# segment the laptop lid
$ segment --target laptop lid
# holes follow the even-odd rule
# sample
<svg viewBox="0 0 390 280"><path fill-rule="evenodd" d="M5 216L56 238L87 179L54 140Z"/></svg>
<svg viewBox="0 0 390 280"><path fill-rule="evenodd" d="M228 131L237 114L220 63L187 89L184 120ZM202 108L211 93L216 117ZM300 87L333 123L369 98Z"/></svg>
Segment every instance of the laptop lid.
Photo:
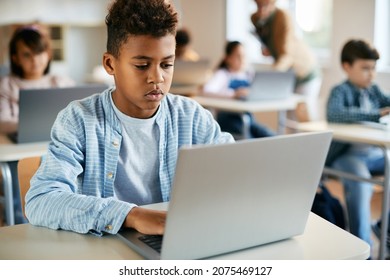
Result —
<svg viewBox="0 0 390 280"><path fill-rule="evenodd" d="M196 146L180 149L171 196L161 251L161 255L137 239L140 234L133 230L127 230L119 234L128 245L146 258L155 259L201 259L252 247L289 238L303 233L320 179L332 136L332 132L320 132L316 133L303 133L239 141L231 144Z"/></svg>
<svg viewBox="0 0 390 280"><path fill-rule="evenodd" d="M250 87L248 96L246 100L254 101L265 100L271 100L282 99L286 98L290 96L294 93L294 89L295 77L292 71L283 72L275 71L259 71L255 73L254 78Z"/></svg>
<svg viewBox="0 0 390 280"><path fill-rule="evenodd" d="M71 101L81 99L95 93L99 93L105 90L109 86L105 85L87 85L71 87L61 88L29 89L21 89L19 99L19 123L17 139L17 143L25 143L43 141L50 141L50 136L51 128L60 110L66 107Z"/></svg>
<svg viewBox="0 0 390 280"><path fill-rule="evenodd" d="M172 87L187 86L191 85L192 86L196 85L197 86L204 84L207 79L210 72L210 60L189 61L176 60L174 66L174 73L172 81Z"/></svg>

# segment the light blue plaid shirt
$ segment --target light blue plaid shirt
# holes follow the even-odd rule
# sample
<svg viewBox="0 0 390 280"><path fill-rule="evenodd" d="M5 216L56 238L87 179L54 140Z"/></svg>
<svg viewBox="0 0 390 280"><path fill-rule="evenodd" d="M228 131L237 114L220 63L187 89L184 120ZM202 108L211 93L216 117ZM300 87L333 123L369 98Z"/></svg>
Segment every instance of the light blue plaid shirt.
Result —
<svg viewBox="0 0 390 280"><path fill-rule="evenodd" d="M109 89L102 93L94 95L80 101L74 101L60 112L53 126L51 134L52 141L38 171L32 179L30 189L26 196L26 214L30 224L48 227L54 229L63 229L83 233L89 232L100 235L104 232L115 234L121 227L128 213L134 205L129 202L120 201L114 198L114 184L122 137L121 130L121 125L110 103L110 95L113 89ZM160 107L161 112L156 120L160 132L159 147L159 167L160 185L163 201L169 201L179 148L184 145L189 145L234 142L233 137L229 134L221 132L211 113L189 98L168 94L162 101Z"/></svg>

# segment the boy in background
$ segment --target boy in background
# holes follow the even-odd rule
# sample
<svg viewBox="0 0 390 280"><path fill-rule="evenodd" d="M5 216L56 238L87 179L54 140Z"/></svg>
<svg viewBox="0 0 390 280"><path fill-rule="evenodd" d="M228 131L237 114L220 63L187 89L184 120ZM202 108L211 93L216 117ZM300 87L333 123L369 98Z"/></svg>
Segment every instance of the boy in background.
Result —
<svg viewBox="0 0 390 280"><path fill-rule="evenodd" d="M362 121L367 121L378 122L381 117L389 114L390 110L390 97L384 94L378 86L374 82L376 62L379 58L377 50L367 42L363 40L350 40L343 47L341 53L341 64L343 69L347 76L347 80L336 86L332 89L327 103L327 121L335 123L352 123ZM372 183L343 179L344 190L349 221L349 227L351 233L371 244L371 213L370 204L373 191ZM351 144L338 155L331 164L333 168L360 176L366 178L370 178L374 174L383 174L384 170L384 155L381 148L373 146L360 144ZM375 233L379 236L380 221L373 226ZM387 245L390 245L388 237Z"/></svg>
<svg viewBox="0 0 390 280"><path fill-rule="evenodd" d="M83 233L90 233L101 235L105 233L116 234L122 227L135 229L144 234L163 234L165 225L166 212L145 209L137 206L146 204L169 201L179 148L184 145L211 144L230 142L234 141L230 134L223 133L211 114L194 101L186 97L169 94L174 69L177 21L177 13L169 2L164 0L118 0L113 2L106 19L108 35L107 51L103 56L103 65L108 74L114 77L115 87L77 102L72 103L60 113L52 128L52 139L46 156L37 172L31 181L31 187L26 196L26 214L30 223L55 229L63 229Z"/></svg>
<svg viewBox="0 0 390 280"><path fill-rule="evenodd" d="M201 59L200 58L199 54L192 48L192 38L190 33L188 29L184 28L181 29L177 30L176 37L176 49L175 53L176 57L177 60L190 61L195 62Z"/></svg>

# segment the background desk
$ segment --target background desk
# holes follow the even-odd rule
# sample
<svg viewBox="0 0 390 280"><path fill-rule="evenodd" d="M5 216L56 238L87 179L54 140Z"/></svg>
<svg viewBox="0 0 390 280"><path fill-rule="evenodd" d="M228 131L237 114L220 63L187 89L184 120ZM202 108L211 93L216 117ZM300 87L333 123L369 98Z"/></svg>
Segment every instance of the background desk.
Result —
<svg viewBox="0 0 390 280"><path fill-rule="evenodd" d="M48 142L35 142L37 143L21 144L15 144L11 143L5 144L0 144L0 166L3 179L5 206L7 225L14 225L15 223L14 219L13 200L12 177L9 164L10 162L19 160L26 157L41 156L45 154L48 146Z"/></svg>
<svg viewBox="0 0 390 280"><path fill-rule="evenodd" d="M170 90L169 92L174 94L187 96L190 97L198 95L200 92L200 86L196 85L182 85L180 86L176 85L172 85Z"/></svg>
<svg viewBox="0 0 390 280"><path fill-rule="evenodd" d="M33 226L29 224L18 225L0 228L0 259L6 259L10 260L21 259L38 259L42 260L53 259L142 259L142 257L129 248L117 235L106 235L102 237L98 237L88 234L84 235L67 231L55 230ZM213 259L270 259L274 260L313 259L331 260L346 259L368 259L370 252L370 248L368 244L347 232L328 222L315 214L311 213L304 234L290 239L219 256Z"/></svg>
<svg viewBox="0 0 390 280"><path fill-rule="evenodd" d="M242 113L244 128L244 138L248 138L249 132L249 127L248 121L244 118L245 114L243 113L248 112L252 113L278 111L278 130L280 134L284 134L286 115L287 110L291 110L295 109L298 103L304 100L302 96L295 94L290 97L285 99L275 100L249 101L244 101L232 99L219 98L206 96L195 96L192 98L199 103L204 107L209 108L215 110L222 110L230 112Z"/></svg>
<svg viewBox="0 0 390 280"><path fill-rule="evenodd" d="M389 198L390 194L390 131L378 129L359 124L338 124L323 122L312 122L308 123L301 123L297 124L297 129L301 131L316 131L331 130L333 133L333 139L350 143L361 143L375 145L380 147L384 150L385 162L384 182L368 180L346 173L338 172L331 169L324 169L325 173L330 173L340 177L343 177L358 180L371 181L377 184L382 185L384 189L382 205L382 212L381 216L382 222L379 253L379 259L385 259L386 255L386 243L388 224Z"/></svg>

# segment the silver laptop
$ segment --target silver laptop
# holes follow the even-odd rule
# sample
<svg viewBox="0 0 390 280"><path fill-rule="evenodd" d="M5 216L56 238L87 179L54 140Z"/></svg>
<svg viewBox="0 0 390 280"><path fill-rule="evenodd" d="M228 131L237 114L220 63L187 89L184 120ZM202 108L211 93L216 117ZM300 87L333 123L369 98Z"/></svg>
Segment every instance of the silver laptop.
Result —
<svg viewBox="0 0 390 280"><path fill-rule="evenodd" d="M193 86L198 86L204 84L208 77L211 71L210 66L210 61L206 60L200 60L195 62L176 60L174 66L174 73L172 81L172 87Z"/></svg>
<svg viewBox="0 0 390 280"><path fill-rule="evenodd" d="M245 100L255 101L266 100L271 100L284 99L290 96L294 93L295 77L293 72L289 71L285 72L273 71L260 71L256 72L252 83L249 90L249 93Z"/></svg>
<svg viewBox="0 0 390 280"><path fill-rule="evenodd" d="M144 239L161 239L161 236L145 236L131 229L123 230L118 234L129 246L147 259L203 259L290 238L303 233L320 179L332 136L332 132L318 132L316 133L303 133L240 141L230 144L194 146L180 149L167 217L166 226L161 248L152 249L158 240L152 240L151 246L145 245Z"/></svg>
<svg viewBox="0 0 390 280"><path fill-rule="evenodd" d="M43 141L49 141L51 128L60 110L64 108L72 101L84 98L92 94L104 91L109 86L100 84L98 85L87 85L71 87L61 88L29 89L20 89L19 106L19 123L18 132L16 138L16 143L25 143Z"/></svg>

